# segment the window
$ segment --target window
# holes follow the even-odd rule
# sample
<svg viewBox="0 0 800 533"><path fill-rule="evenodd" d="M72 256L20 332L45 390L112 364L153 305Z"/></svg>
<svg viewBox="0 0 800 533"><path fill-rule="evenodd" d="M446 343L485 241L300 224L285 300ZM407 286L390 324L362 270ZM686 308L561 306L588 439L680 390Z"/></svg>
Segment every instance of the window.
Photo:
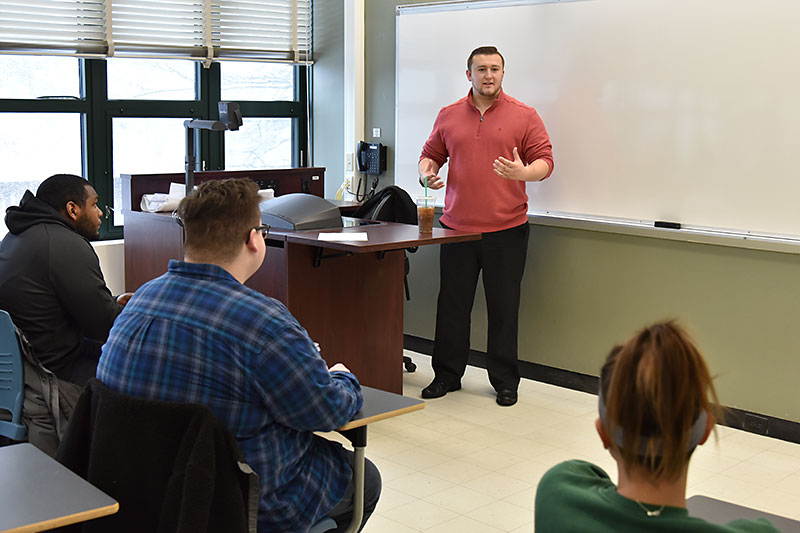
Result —
<svg viewBox="0 0 800 533"><path fill-rule="evenodd" d="M221 75L221 92L222 100L236 101L241 100L276 100L289 101L294 100L294 70L292 65L284 64L244 62L227 62L220 65Z"/></svg>
<svg viewBox="0 0 800 533"><path fill-rule="evenodd" d="M18 205L26 189L35 193L38 186L46 177L58 173L82 174L81 153L81 116L76 113L0 113L0 132L3 132L0 144L0 160L3 164L0 168L0 212L4 216L7 206ZM4 222L0 227L0 239L8 232Z"/></svg>
<svg viewBox="0 0 800 533"><path fill-rule="evenodd" d="M122 237L120 175L130 173L184 171L186 119L217 119L217 100L239 101L245 124L238 132L199 131L196 153L200 169L281 167L304 165L307 146L307 62L311 53L311 0L148 0L63 0L53 1L3 0L3 52L34 55L0 55L0 155L5 156L0 176L0 196L6 204L17 204L22 190L36 186L50 174L68 172L84 176L100 195L100 207L114 206L114 215L104 222L100 235L105 238Z"/></svg>
<svg viewBox="0 0 800 533"><path fill-rule="evenodd" d="M0 98L7 99L20 99L58 97L69 97L76 98L80 97L79 60L75 58L63 57L17 56L0 56L0 70L3 74L0 78Z"/></svg>
<svg viewBox="0 0 800 533"><path fill-rule="evenodd" d="M113 207L113 216L103 223L101 238L121 238L123 219L120 174L183 172L185 168L185 120L196 118L209 120L218 118L217 100L239 101L245 122L238 132L200 132L197 151L198 169L241 169L289 167L301 164L306 147L306 98L304 66L250 62L214 63L207 69L195 61L128 58L100 59L0 55L0 136L0 154L5 162L0 172L0 208L18 204L26 188L34 191L41 181L54 173L70 173L86 177L100 195L99 205ZM5 224L0 224L0 235L6 233Z"/></svg>
<svg viewBox="0 0 800 533"><path fill-rule="evenodd" d="M122 225L123 221L122 186L120 174L129 174L180 172L185 171L185 132L183 124L186 118L130 118L114 117L112 121L112 145L114 177L113 189L114 225Z"/></svg>
<svg viewBox="0 0 800 533"><path fill-rule="evenodd" d="M113 100L127 99L146 100L195 100L195 66L193 62L182 60L171 60L120 58L107 59L108 85L108 99Z"/></svg>
<svg viewBox="0 0 800 533"><path fill-rule="evenodd" d="M292 126L291 119L271 118L248 118L237 132L228 132L225 142L225 154L226 170L243 170L265 168L286 168L292 166Z"/></svg>

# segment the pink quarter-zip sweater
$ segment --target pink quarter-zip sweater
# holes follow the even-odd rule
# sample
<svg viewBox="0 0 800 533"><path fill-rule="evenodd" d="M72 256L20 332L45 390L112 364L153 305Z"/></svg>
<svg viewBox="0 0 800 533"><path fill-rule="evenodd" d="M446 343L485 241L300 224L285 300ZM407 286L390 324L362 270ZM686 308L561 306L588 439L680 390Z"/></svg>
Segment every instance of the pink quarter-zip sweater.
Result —
<svg viewBox="0 0 800 533"><path fill-rule="evenodd" d="M471 93L451 105L442 108L437 117L431 134L423 147L421 158L429 158L441 167L449 160L445 205L441 221L448 226L462 231L492 232L511 228L527 222L527 196L525 182L508 180L497 176L493 170L493 162L499 155L513 161L513 148L517 147L521 159L527 165L538 159L546 161L550 168L549 176L553 169L552 145L543 123L536 110L501 92L496 101L482 116L472 101Z"/></svg>

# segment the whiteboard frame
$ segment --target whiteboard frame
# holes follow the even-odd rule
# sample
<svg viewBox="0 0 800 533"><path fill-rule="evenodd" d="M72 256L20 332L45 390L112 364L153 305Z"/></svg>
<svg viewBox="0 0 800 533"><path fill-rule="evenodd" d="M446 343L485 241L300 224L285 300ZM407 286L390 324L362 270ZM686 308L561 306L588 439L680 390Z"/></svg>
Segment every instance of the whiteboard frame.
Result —
<svg viewBox="0 0 800 533"><path fill-rule="evenodd" d="M696 226L683 226L679 229L656 228L652 220L639 220L536 210L531 210L527 213L529 222L537 225L594 231L689 242L693 243L724 246L782 253L800 254L800 236L759 233L750 231ZM596 0L491 0L473 1L455 0L450 2L400 5L396 6L395 43L395 139L399 139L399 107L397 102L399 93L399 31L400 15L413 14L508 7L529 5L595 1ZM397 161L395 160L395 176L397 176Z"/></svg>

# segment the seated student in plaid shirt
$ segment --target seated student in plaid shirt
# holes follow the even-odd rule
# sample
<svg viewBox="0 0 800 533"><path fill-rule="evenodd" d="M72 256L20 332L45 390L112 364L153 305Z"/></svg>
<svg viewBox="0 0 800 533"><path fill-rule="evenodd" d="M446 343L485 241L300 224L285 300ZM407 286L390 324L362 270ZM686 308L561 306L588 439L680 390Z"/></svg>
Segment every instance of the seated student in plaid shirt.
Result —
<svg viewBox="0 0 800 533"><path fill-rule="evenodd" d="M159 400L205 404L232 431L249 465L259 474L260 483L259 532L303 532L325 516L332 516L343 531L352 516L352 453L339 444L313 434L317 431L330 431L347 423L362 405L361 388L355 376L341 363L328 368L308 335L283 304L243 285L260 267L265 256L267 227L261 227L257 186L250 180L206 181L184 199L177 210L185 230L185 261L170 260L168 272L141 287L114 323L97 368L97 378L123 394ZM364 524L377 503L382 482L375 466L367 460Z"/></svg>

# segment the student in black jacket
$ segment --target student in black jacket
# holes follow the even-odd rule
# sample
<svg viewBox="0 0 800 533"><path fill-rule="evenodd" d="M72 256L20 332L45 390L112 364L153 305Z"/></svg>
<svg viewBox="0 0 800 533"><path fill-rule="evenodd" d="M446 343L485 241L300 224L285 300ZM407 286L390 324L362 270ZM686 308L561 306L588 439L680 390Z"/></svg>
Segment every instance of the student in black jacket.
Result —
<svg viewBox="0 0 800 533"><path fill-rule="evenodd" d="M105 283L96 253L88 240L98 238L102 212L97 206L98 194L85 180L79 176L61 174L50 177L40 185L35 196L27 190L18 206L8 207L5 219L9 232L0 244L0 308L9 312L15 324L28 338L39 361L59 378L82 386L89 378L94 376L100 345L106 338L115 318L130 297L130 292L114 298Z"/></svg>

